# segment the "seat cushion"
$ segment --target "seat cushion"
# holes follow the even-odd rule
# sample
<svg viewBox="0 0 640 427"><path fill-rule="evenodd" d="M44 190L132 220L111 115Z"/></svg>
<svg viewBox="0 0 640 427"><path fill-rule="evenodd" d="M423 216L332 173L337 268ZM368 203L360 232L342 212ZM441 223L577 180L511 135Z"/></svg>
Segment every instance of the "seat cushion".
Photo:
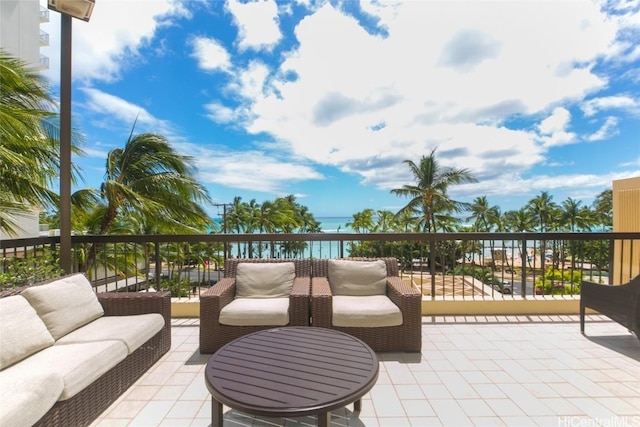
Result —
<svg viewBox="0 0 640 427"><path fill-rule="evenodd" d="M332 325L342 327L385 327L402 325L403 321L403 317L399 307L394 304L389 298L383 295L373 295L371 296L334 296L332 299Z"/></svg>
<svg viewBox="0 0 640 427"><path fill-rule="evenodd" d="M163 327L165 322L163 316L157 313L123 316L104 316L89 323L69 333L57 341L55 345L62 345L76 343L83 343L110 340L120 340L124 342L128 349L128 354L130 354L159 332Z"/></svg>
<svg viewBox="0 0 640 427"><path fill-rule="evenodd" d="M386 278L387 270L384 260L367 261L336 260L332 259L328 261L328 278L331 289L333 295L361 296L370 295L386 295Z"/></svg>
<svg viewBox="0 0 640 427"><path fill-rule="evenodd" d="M289 322L289 298L240 298L234 300L223 308L220 312L219 324L234 326L286 326Z"/></svg>
<svg viewBox="0 0 640 427"><path fill-rule="evenodd" d="M34 309L22 295L9 296L11 297L0 298L0 369L3 369L17 362L42 349L54 344L54 340L47 328Z"/></svg>
<svg viewBox="0 0 640 427"><path fill-rule="evenodd" d="M61 376L51 372L27 372L10 368L0 372L0 426L29 427L33 425L49 411L58 400L64 388L64 382Z"/></svg>
<svg viewBox="0 0 640 427"><path fill-rule="evenodd" d="M236 298L270 298L289 297L295 277L295 266L293 262L263 263L240 262L237 267L236 280Z"/></svg>
<svg viewBox="0 0 640 427"><path fill-rule="evenodd" d="M72 397L84 389L109 370L127 357L127 348L123 341L100 341L102 342L68 344L51 346L25 359L1 372L12 370L14 375L45 374L53 374L63 379L64 386L58 400L65 400Z"/></svg>
<svg viewBox="0 0 640 427"><path fill-rule="evenodd" d="M65 277L48 284L30 287L21 293L36 311L47 327L53 338L57 340L68 333L102 316L104 311L88 279L82 274L77 274Z"/></svg>

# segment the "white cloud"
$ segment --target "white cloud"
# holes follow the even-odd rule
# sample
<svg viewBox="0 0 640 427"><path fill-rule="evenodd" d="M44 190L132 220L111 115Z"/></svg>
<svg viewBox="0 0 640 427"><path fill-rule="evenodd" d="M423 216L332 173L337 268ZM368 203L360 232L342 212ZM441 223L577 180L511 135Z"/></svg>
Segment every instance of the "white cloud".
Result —
<svg viewBox="0 0 640 427"><path fill-rule="evenodd" d="M539 131L543 135L551 135L560 131L565 131L570 123L571 115L569 111L565 108L561 107L558 107L553 110L552 115L543 120L538 126Z"/></svg>
<svg viewBox="0 0 640 427"><path fill-rule="evenodd" d="M364 182L388 189L392 182L407 181L407 171L401 171L398 165L404 159L417 160L436 146L446 157L446 163L467 166L480 176L489 176L509 167L529 168L544 160L548 147L579 142L571 129L571 117L568 108L556 106L582 99L606 86L608 79L593 72L593 63L613 49L617 25L600 12L598 5L586 2L466 2L409 2L401 4L372 2L363 2L366 12L377 18L385 31L370 33L357 20L327 3L304 18L294 29L298 44L287 54L277 70L257 61L238 71L231 89L245 100L235 113L249 111L239 123L252 134L268 133L276 140L288 144L292 153L319 163L337 166L346 171L359 174ZM555 107L554 112L540 124L536 132L508 129L503 125L510 117L539 115Z"/></svg>
<svg viewBox="0 0 640 427"><path fill-rule="evenodd" d="M205 109L210 113L206 115L215 122L218 123L232 123L238 119L238 111L228 107L220 103L216 102L213 102L205 105Z"/></svg>
<svg viewBox="0 0 640 427"><path fill-rule="evenodd" d="M191 44L193 51L192 55L198 62L199 67L204 70L211 71L228 71L231 66L231 61L230 56L226 49L219 42L214 39L202 37L197 37L191 40Z"/></svg>
<svg viewBox="0 0 640 427"><path fill-rule="evenodd" d="M152 132L161 134L170 140L177 135L172 125L167 121L159 119L155 117L144 108L140 106L129 102L121 98L93 88L86 87L80 89L86 96L86 100L82 106L87 116L92 116L94 120L103 122L102 126L109 128L120 128L124 131L130 131L135 122L135 126L136 133L147 132Z"/></svg>
<svg viewBox="0 0 640 427"><path fill-rule="evenodd" d="M89 22L73 20L72 77L78 80L92 79L109 81L119 78L122 68L129 67L137 54L138 48L152 38L160 25L169 25L170 17L181 16L188 16L188 12L178 0L155 0L126 2L119 0L99 0L96 4ZM42 25L42 29L49 34L50 46L41 48L42 53L49 57L49 70L42 73L53 82L59 82L60 75L60 13L51 12L50 23ZM47 1L41 0L45 8ZM124 61L125 54L128 59Z"/></svg>
<svg viewBox="0 0 640 427"><path fill-rule="evenodd" d="M586 141L598 141L607 139L617 134L618 134L617 126L618 122L618 119L614 117L608 117L605 121L603 125L594 133L586 137Z"/></svg>
<svg viewBox="0 0 640 427"><path fill-rule="evenodd" d="M617 109L631 112L637 114L640 110L640 102L627 95L620 95L616 96L609 96L590 99L582 103L580 107L586 117L590 117L604 110Z"/></svg>
<svg viewBox="0 0 640 427"><path fill-rule="evenodd" d="M181 149L192 154L196 160L196 165L199 169L199 179L204 183L215 184L237 189L270 193L276 193L281 192L293 182L325 179L322 175L309 166L281 159L273 155L269 155L257 150L251 151L234 152L222 147L213 148L200 145L184 144Z"/></svg>
<svg viewBox="0 0 640 427"><path fill-rule="evenodd" d="M567 128L570 126L571 118L570 112L565 107L556 107L550 116L540 122L537 128L540 133L540 138L545 147L564 145L576 142L576 135L572 132L567 132Z"/></svg>
<svg viewBox="0 0 640 427"><path fill-rule="evenodd" d="M640 156L639 156L634 159L628 162L621 163L620 166L623 167L627 167L631 166L636 167L640 167Z"/></svg>
<svg viewBox="0 0 640 427"><path fill-rule="evenodd" d="M239 31L239 47L241 50L248 49L253 49L257 50L264 49L270 49L279 42L282 37L278 24L278 7L275 1L271 0L255 0L244 3L236 0L227 0L226 7L233 16Z"/></svg>

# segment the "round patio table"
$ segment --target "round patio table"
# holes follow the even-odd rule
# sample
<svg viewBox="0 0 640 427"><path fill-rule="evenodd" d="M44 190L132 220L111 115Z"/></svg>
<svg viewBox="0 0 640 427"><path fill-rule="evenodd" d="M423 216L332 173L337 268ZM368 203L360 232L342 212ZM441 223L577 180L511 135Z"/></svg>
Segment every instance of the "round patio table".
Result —
<svg viewBox="0 0 640 427"><path fill-rule="evenodd" d="M361 410L361 397L373 387L378 377L379 365L375 352L361 340L341 332L317 327L282 327L249 334L226 344L210 357L205 370L205 383L212 397L212 427L221 427L223 422L223 405L249 414L272 417L295 417L318 414L318 426L329 427L331 420L331 411L353 402L355 412Z"/></svg>

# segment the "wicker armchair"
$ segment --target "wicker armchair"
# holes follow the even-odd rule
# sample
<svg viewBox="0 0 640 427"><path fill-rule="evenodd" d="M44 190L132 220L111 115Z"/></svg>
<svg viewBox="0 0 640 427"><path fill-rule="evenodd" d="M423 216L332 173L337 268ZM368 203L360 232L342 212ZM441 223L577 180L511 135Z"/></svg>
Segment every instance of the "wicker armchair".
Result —
<svg viewBox="0 0 640 427"><path fill-rule="evenodd" d="M402 315L402 324L395 326L352 327L342 326L335 326L333 322L333 300L332 289L329 279L329 259L312 259L311 326L330 328L347 333L367 343L376 352L395 351L420 352L422 347L421 326L421 293L402 280L398 274L398 264L396 258L380 258L385 262L387 271L386 286L386 295L399 309ZM347 260L358 261L374 261L377 259L357 258L350 258Z"/></svg>
<svg viewBox="0 0 640 427"><path fill-rule="evenodd" d="M626 284L611 286L587 281L583 281L581 285L580 316L580 330L584 335L585 313L585 309L588 308L595 310L624 326L630 331L634 331L636 335L640 340L640 274Z"/></svg>
<svg viewBox="0 0 640 427"><path fill-rule="evenodd" d="M220 314L222 309L233 301L236 295L236 279L239 263L274 263L293 262L295 267L295 278L289 297L289 305L288 309L289 323L285 326L309 326L310 262L311 261L299 259L227 259L225 265L225 277L200 296L200 353L213 353L225 344L244 335L266 329L272 328L281 325L247 325L241 326L224 324L220 323Z"/></svg>

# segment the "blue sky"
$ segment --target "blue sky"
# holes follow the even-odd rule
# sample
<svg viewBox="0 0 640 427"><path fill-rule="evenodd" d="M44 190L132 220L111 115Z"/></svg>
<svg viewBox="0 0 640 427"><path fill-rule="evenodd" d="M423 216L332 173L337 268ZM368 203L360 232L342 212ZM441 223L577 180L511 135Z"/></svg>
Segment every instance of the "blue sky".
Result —
<svg viewBox="0 0 640 427"><path fill-rule="evenodd" d="M316 216L349 216L366 208L397 210L408 202L389 191L414 182L404 159L417 162L435 148L442 165L469 169L480 182L451 188L451 197L467 202L484 195L504 211L519 208L542 191L548 191L559 204L569 196L588 205L616 179L640 176L640 8L638 1L494 1L384 1L229 1L97 0L91 21L73 23L73 125L85 135L84 157L73 159L81 166L85 180L79 187L98 187L103 177L106 154L113 148L123 147L137 117L136 132L157 132L167 137L179 152L193 156L199 181L205 185L215 203L229 203L236 196L260 202L293 193ZM48 76L54 94L59 93L59 14L51 12L51 22L41 27L50 34L50 47L40 50L51 59ZM215 217L221 210L212 207L207 210Z"/></svg>

